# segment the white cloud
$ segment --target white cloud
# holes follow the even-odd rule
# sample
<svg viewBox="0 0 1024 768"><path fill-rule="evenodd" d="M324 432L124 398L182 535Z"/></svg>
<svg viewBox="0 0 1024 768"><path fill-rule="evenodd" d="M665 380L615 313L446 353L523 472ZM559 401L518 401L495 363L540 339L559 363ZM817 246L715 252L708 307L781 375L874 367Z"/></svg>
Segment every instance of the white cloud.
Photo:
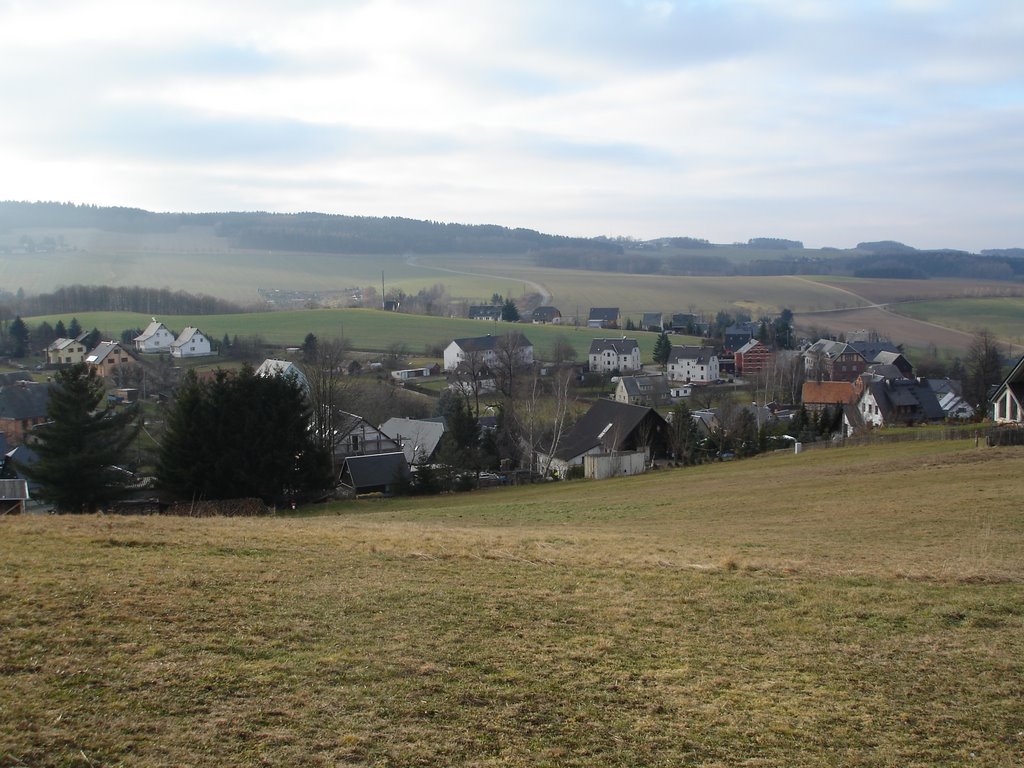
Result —
<svg viewBox="0 0 1024 768"><path fill-rule="evenodd" d="M1000 215L1024 202L1020 139L1024 125L1024 57L1019 56L1024 11L1009 3L841 2L654 2L647 0L480 2L391 0L278 2L45 2L0 4L0 197L62 199L183 209L264 207L410 215L531 226L588 234L666 235L685 225L686 234L742 240L774 221L773 230L810 240L800 229L848 234L859 226L895 226L902 212L922 233L956 228L957 247L1024 244L1019 216ZM926 226L928 210L937 212L932 231Z"/></svg>

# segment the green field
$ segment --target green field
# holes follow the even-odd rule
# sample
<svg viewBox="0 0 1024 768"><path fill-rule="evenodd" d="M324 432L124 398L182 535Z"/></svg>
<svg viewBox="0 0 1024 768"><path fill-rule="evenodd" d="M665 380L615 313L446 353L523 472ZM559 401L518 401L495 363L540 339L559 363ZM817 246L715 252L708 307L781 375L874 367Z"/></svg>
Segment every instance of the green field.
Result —
<svg viewBox="0 0 1024 768"><path fill-rule="evenodd" d="M1024 758L1024 487L1019 480L1021 449L976 449L970 442L908 444L790 454L618 480L547 485L421 500L348 503L309 518L217 519L0 517L0 763L6 766L325 765L402 766L1020 766Z"/></svg>
<svg viewBox="0 0 1024 768"><path fill-rule="evenodd" d="M617 337L627 332L567 327L501 323L453 318L429 317L362 309L340 309L336 310L309 310L181 317L161 316L160 320L177 332L190 323L213 338L219 341L226 333L229 337L258 335L269 343L282 346L299 346L310 331L322 339L346 337L356 350L383 351L396 342L405 343L412 354L421 354L427 345L446 345L454 338L521 332L534 344L539 357L545 357L557 339L564 339L574 347L579 360L585 359L592 338ZM150 316L134 313L76 313L83 328L96 328L117 339L123 329L144 328L150 321ZM639 340L643 360L650 361L657 334L630 332L629 336ZM30 327L43 321L54 324L59 320L69 323L71 315L54 315L42 317L25 318ZM673 342L679 344L696 342L692 337L672 336Z"/></svg>
<svg viewBox="0 0 1024 768"><path fill-rule="evenodd" d="M1002 298L966 298L953 300L910 302L892 307L893 311L918 319L969 332L987 328L998 337L1011 341L1018 345L1024 344L1024 298Z"/></svg>
<svg viewBox="0 0 1024 768"><path fill-rule="evenodd" d="M486 301L495 293L519 299L534 293L558 307L566 318L584 317L593 306L619 306L625 317L638 321L643 312L746 312L755 317L788 308L804 316L803 325L821 326L837 334L866 327L913 347L933 343L951 353L961 354L966 340L945 341L940 329L908 325L909 321L881 311L846 318L835 311L878 303L911 317L965 331L987 325L1003 339L1020 340L1021 300L992 298L1022 292L1019 284L955 280L893 280L790 276L766 277L693 277L669 275L635 275L537 267L531 255L352 255L238 250L203 226L163 235L122 234L84 230L63 230L67 249L53 253L0 254L0 289L15 293L19 287L32 294L71 284L141 285L217 295L249 306L258 300L260 287L329 294L329 303L348 302L352 288L380 290L382 273L386 290L400 289L409 294L440 284L461 310L466 302ZM293 331L335 333L330 320L315 327L253 330L278 343L298 343ZM201 327L214 335L244 333L250 322L227 323L215 318ZM774 255L754 249L732 248L713 252L739 260ZM397 339L381 340L372 329L353 320L353 327L367 338L364 347L386 346ZM417 349L427 342L427 333L412 331L411 347ZM27 231L38 238L48 233Z"/></svg>

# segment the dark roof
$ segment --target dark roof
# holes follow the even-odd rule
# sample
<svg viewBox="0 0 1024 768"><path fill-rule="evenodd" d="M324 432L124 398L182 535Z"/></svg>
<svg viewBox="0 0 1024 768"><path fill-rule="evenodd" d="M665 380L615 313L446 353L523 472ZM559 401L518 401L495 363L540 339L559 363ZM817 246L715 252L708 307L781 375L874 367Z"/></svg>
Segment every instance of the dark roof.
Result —
<svg viewBox="0 0 1024 768"><path fill-rule="evenodd" d="M49 397L49 384L29 382L20 382L15 384L0 386L0 418L7 419L32 419L46 416Z"/></svg>
<svg viewBox="0 0 1024 768"><path fill-rule="evenodd" d="M599 320L609 322L617 322L620 313L618 307L608 307L606 308L596 307L590 309L589 316L589 320Z"/></svg>
<svg viewBox="0 0 1024 768"><path fill-rule="evenodd" d="M409 468L404 451L388 453L345 457L342 469L343 482L358 491L362 489L379 488L391 485L398 477L409 477Z"/></svg>
<svg viewBox="0 0 1024 768"><path fill-rule="evenodd" d="M667 379L661 375L655 376L624 376L620 378L620 382L629 397L647 397L656 400L663 400L669 397L669 389Z"/></svg>
<svg viewBox="0 0 1024 768"><path fill-rule="evenodd" d="M669 361L670 363L674 363L680 360L694 360L706 364L710 362L710 358L715 354L714 348L705 346L672 346Z"/></svg>
<svg viewBox="0 0 1024 768"><path fill-rule="evenodd" d="M598 354L608 349L612 349L618 354L631 354L634 349L638 348L638 341L635 339L628 339L624 337L620 339L593 339L591 343L589 354Z"/></svg>
<svg viewBox="0 0 1024 768"><path fill-rule="evenodd" d="M550 306L539 306L532 311L532 319L535 321L545 321L549 322L554 319L561 317L561 313L556 307Z"/></svg>
<svg viewBox="0 0 1024 768"><path fill-rule="evenodd" d="M14 371L12 372L0 373L0 386L11 384L14 384L20 381L35 381L28 372L22 371Z"/></svg>
<svg viewBox="0 0 1024 768"><path fill-rule="evenodd" d="M126 351L115 341L102 341L86 356L85 361L91 364L98 364L102 363L104 359L116 350Z"/></svg>
<svg viewBox="0 0 1024 768"><path fill-rule="evenodd" d="M503 309L501 305L471 305L468 310L468 317L471 319L500 319Z"/></svg>
<svg viewBox="0 0 1024 768"><path fill-rule="evenodd" d="M858 352L868 361L874 361L886 363L892 360L876 360L879 354L884 352L900 354L900 351L896 345L891 342L884 340L876 341L852 341L848 342L849 346Z"/></svg>
<svg viewBox="0 0 1024 768"><path fill-rule="evenodd" d="M494 350L497 346L499 341L507 337L512 339L517 344L521 347L527 347L532 346L531 342L521 333L511 333L499 336L490 335L479 337L464 338L452 340L465 352L480 352L490 350Z"/></svg>
<svg viewBox="0 0 1024 768"><path fill-rule="evenodd" d="M663 319L662 313L658 312L645 312L642 316L642 325L645 327L652 325L662 325Z"/></svg>
<svg viewBox="0 0 1024 768"><path fill-rule="evenodd" d="M917 421L935 421L944 419L945 415L935 394L927 384L914 379L869 377L867 386L882 412L885 422L907 419Z"/></svg>
<svg viewBox="0 0 1024 768"><path fill-rule="evenodd" d="M555 453L558 458L570 460L587 452L596 446L603 445L610 450L619 450L628 442L636 429L644 419L650 417L664 425L664 419L652 408L628 404L610 400L598 400L563 437Z"/></svg>

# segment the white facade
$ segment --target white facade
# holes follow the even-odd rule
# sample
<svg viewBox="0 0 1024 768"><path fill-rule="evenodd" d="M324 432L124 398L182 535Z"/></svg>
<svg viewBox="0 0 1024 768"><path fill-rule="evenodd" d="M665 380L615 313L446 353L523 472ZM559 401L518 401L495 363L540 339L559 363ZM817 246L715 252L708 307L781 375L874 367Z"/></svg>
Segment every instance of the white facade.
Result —
<svg viewBox="0 0 1024 768"><path fill-rule="evenodd" d="M178 358L183 358L201 356L208 356L212 354L211 341L197 328L187 326L170 346L171 356Z"/></svg>
<svg viewBox="0 0 1024 768"><path fill-rule="evenodd" d="M487 336L453 340L444 351L444 370L453 372L460 364L471 360L475 365L496 366L500 361L499 355L504 344L510 345L507 349L514 349L521 365L532 365L534 361L534 352L532 344L521 334L518 338L507 336Z"/></svg>
<svg viewBox="0 0 1024 768"><path fill-rule="evenodd" d="M720 369L718 356L710 348L692 347L673 347L667 366L667 374L670 381L689 383L709 383L720 379Z"/></svg>
<svg viewBox="0 0 1024 768"><path fill-rule="evenodd" d="M176 339L173 333L162 323L154 319L141 334L133 339L137 351L144 353L155 353L168 351L171 345Z"/></svg>
<svg viewBox="0 0 1024 768"><path fill-rule="evenodd" d="M615 371L623 372L641 369L640 352L636 339L594 339L591 344L589 355L589 371L608 373Z"/></svg>
<svg viewBox="0 0 1024 768"><path fill-rule="evenodd" d="M884 418L879 404L870 387L866 387L856 403L856 407L866 425L874 427L880 427L884 425Z"/></svg>

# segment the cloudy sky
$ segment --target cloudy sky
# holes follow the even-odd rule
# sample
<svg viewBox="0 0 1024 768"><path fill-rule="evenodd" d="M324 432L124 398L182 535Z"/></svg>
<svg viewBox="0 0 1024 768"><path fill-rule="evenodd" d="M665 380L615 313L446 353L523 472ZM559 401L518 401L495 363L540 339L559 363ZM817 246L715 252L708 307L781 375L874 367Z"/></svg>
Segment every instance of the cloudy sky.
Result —
<svg viewBox="0 0 1024 768"><path fill-rule="evenodd" d="M568 235L695 236L727 243L761 235L801 239L809 246L849 247L862 240L897 239L919 247L986 248L1024 246L1024 3L1019 0L374 0L0 0L0 199L66 201L135 206L160 211L303 210L520 226Z"/></svg>

